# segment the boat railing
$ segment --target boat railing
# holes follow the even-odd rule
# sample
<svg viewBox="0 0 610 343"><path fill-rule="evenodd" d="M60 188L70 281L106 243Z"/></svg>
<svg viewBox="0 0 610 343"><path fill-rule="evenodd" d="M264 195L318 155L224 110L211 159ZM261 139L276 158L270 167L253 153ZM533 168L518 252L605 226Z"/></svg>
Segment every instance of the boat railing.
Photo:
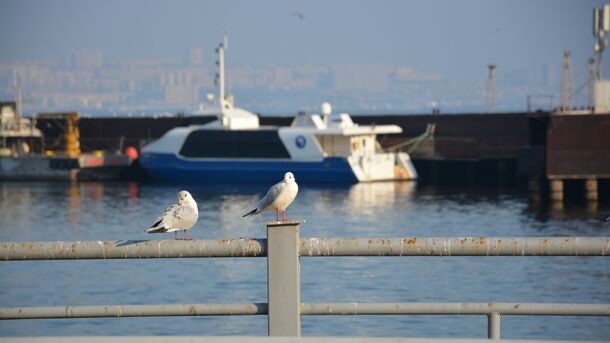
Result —
<svg viewBox="0 0 610 343"><path fill-rule="evenodd" d="M464 315L487 316L488 339L500 339L501 317L506 316L610 316L610 304L592 303L464 303L460 302L446 303L301 303L300 258L338 256L483 256L491 258L495 256L599 256L607 259L610 249L610 237L413 237L391 238L328 238L300 237L301 221L265 222L267 229L267 239L237 238L233 239L180 241L166 240L50 242L0 242L0 259L7 261L41 260L122 259L249 257L267 257L267 303L215 304L167 304L88 306L26 307L0 308L0 320L66 318L175 316L268 315L268 332L270 336L301 336L301 316L320 315ZM113 342L120 338L112 337Z"/></svg>
<svg viewBox="0 0 610 343"><path fill-rule="evenodd" d="M28 119L18 119L13 120L2 121L1 131L20 133L24 132L25 131L29 131L31 126L28 125Z"/></svg>
<svg viewBox="0 0 610 343"><path fill-rule="evenodd" d="M426 125L426 130L421 134L417 136L392 146L386 148L385 150L391 152L400 151L405 148L407 148L406 152L410 154L418 148L420 144L427 140L433 139L436 131L436 124L430 123Z"/></svg>

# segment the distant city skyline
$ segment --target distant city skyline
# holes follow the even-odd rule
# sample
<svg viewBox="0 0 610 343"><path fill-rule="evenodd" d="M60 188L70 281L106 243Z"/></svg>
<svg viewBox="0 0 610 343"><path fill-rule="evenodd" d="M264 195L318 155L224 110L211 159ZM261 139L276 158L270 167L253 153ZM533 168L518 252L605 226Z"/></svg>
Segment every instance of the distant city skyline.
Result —
<svg viewBox="0 0 610 343"><path fill-rule="evenodd" d="M487 63L497 64L497 111L525 110L526 95L551 94L558 105L563 51L571 49L576 89L587 80L586 61L592 54L591 11L604 1L380 1L308 1L133 1L125 2L0 0L0 99L14 98L14 82L18 82L30 104L23 107L26 111L73 110L96 113L174 111L193 112L208 93L214 92L215 50L225 30L230 32L227 66L229 92L235 93L237 105L260 113L293 114L300 110L316 111L321 101L329 101L339 110L366 113L430 112L433 106L447 112L484 111ZM586 105L586 86L574 96L574 106Z"/></svg>

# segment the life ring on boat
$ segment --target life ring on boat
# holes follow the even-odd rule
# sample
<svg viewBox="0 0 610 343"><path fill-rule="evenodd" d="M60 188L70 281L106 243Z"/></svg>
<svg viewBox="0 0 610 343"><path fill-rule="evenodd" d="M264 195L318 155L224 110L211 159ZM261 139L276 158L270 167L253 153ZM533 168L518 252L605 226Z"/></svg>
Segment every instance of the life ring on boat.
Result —
<svg viewBox="0 0 610 343"><path fill-rule="evenodd" d="M300 149L303 149L306 145L306 139L304 136L300 135L299 135L295 138L295 142L296 146Z"/></svg>

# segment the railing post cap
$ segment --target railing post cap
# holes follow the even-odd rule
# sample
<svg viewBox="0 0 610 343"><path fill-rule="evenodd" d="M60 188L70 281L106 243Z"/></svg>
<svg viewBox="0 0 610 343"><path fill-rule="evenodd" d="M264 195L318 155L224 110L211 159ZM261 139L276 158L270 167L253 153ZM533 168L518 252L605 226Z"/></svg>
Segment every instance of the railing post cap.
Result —
<svg viewBox="0 0 610 343"><path fill-rule="evenodd" d="M268 227L287 226L296 226L300 224L302 224L306 222L305 220L294 220L278 221L272 220L274 221L264 221L263 223Z"/></svg>

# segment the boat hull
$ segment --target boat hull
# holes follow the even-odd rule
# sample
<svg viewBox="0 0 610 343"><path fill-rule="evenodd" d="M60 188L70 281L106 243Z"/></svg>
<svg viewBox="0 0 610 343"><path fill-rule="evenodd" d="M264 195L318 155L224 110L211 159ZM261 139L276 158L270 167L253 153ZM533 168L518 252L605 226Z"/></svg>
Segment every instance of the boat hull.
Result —
<svg viewBox="0 0 610 343"><path fill-rule="evenodd" d="M358 180L346 158L332 157L317 161L272 160L234 159L183 159L173 154L161 153L143 153L140 157L140 162L151 178L155 180L164 181L211 182L233 182L237 181L270 182L280 180L287 171L293 172L299 182L357 183Z"/></svg>

